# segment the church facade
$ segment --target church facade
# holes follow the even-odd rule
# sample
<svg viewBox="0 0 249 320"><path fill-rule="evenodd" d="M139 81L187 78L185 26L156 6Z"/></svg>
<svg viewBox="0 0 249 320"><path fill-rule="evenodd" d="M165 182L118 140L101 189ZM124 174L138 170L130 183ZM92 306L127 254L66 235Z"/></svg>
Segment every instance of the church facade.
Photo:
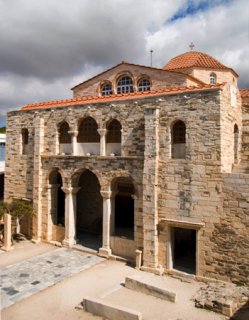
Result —
<svg viewBox="0 0 249 320"><path fill-rule="evenodd" d="M142 253L142 269L157 273L184 272L193 274L200 278L211 278L248 284L249 270L249 90L238 90L236 72L210 56L201 52L189 51L172 59L161 69L123 62L74 87L72 99L31 104L8 113L7 120L5 183L5 200L15 197L32 200L37 215L22 228L36 241L59 242L66 246L89 246L89 239L96 245L99 254L106 257L117 256L134 259L137 249Z"/></svg>

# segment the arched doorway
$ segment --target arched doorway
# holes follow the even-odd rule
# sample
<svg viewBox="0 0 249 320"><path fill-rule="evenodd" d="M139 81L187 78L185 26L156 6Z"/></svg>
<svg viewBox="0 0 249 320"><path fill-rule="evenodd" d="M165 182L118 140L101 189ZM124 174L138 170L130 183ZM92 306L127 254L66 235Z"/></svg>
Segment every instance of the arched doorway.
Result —
<svg viewBox="0 0 249 320"><path fill-rule="evenodd" d="M55 169L50 173L49 178L49 186L50 184L49 191L50 192L49 199L49 204L50 208L49 212L52 224L52 240L58 241L62 241L64 239L65 231L65 194L62 190L63 183L61 175L57 169Z"/></svg>
<svg viewBox="0 0 249 320"><path fill-rule="evenodd" d="M134 234L135 220L135 208L134 199L135 189L133 183L130 178L118 178L113 181L112 186L112 190L114 195L113 199L112 208L112 225L111 248L114 253L123 256L129 257L133 257L135 250Z"/></svg>
<svg viewBox="0 0 249 320"><path fill-rule="evenodd" d="M76 227L76 235L77 243L88 247L96 250L101 247L102 241L102 231L103 209L103 201L100 192L100 185L98 179L91 171L87 170L80 175L78 182L78 186L80 188L77 194L77 204Z"/></svg>

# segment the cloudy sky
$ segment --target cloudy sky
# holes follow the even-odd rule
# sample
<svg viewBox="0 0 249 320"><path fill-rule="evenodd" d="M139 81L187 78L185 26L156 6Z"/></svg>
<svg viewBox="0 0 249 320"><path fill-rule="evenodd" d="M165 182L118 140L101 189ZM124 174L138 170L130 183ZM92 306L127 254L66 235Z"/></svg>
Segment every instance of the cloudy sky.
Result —
<svg viewBox="0 0 249 320"><path fill-rule="evenodd" d="M239 84L241 88L249 87L249 23L248 0L31 0L0 0L0 126L3 120L6 111L15 109L28 103L58 99L71 98L72 94L70 88L93 75L102 71L124 60L144 65L150 65L150 50L153 49L153 66L162 67L170 58L189 50L189 45L191 41L195 43L195 50L205 52L215 57L223 63L233 68L240 76Z"/></svg>

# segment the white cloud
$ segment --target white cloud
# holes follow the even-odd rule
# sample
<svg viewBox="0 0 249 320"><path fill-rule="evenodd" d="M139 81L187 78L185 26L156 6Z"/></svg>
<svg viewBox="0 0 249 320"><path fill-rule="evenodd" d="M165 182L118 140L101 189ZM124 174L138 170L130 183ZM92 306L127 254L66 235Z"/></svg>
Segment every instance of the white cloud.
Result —
<svg viewBox="0 0 249 320"><path fill-rule="evenodd" d="M204 12L176 20L172 23L167 24L157 32L148 34L147 39L147 50L152 47L155 52L155 63L159 66L164 65L168 60L177 55L189 50L188 45L192 40L196 45L195 50L205 52L215 57L224 64L235 69L236 72L240 74L240 82L242 86L249 86L249 78L244 75L249 72L249 63L248 59L249 53L248 30L248 15L246 1L244 0L233 1L228 6L220 5Z"/></svg>

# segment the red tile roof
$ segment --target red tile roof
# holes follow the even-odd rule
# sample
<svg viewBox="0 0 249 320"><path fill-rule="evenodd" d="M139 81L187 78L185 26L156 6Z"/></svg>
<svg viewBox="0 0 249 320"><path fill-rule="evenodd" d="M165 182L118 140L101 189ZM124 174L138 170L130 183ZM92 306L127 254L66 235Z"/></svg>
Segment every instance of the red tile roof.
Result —
<svg viewBox="0 0 249 320"><path fill-rule="evenodd" d="M189 68L198 67L212 69L230 70L234 72L237 75L234 71L234 70L224 65L217 60L211 56L205 53L194 51L188 51L171 59L163 68L164 70L168 70L169 71L182 69Z"/></svg>
<svg viewBox="0 0 249 320"><path fill-rule="evenodd" d="M22 107L21 110L25 110L38 109L60 107L74 105L79 105L93 103L102 103L127 100L136 99L142 99L144 98L165 95L169 95L188 92L203 91L207 90L220 89L225 85L223 84L216 84L214 85L205 85L184 87L180 87L160 89L151 91L137 92L122 94L117 94L106 96L95 96L81 97L65 100L60 100L30 104Z"/></svg>
<svg viewBox="0 0 249 320"><path fill-rule="evenodd" d="M249 97L249 89L241 89L240 92L242 98L247 97Z"/></svg>

